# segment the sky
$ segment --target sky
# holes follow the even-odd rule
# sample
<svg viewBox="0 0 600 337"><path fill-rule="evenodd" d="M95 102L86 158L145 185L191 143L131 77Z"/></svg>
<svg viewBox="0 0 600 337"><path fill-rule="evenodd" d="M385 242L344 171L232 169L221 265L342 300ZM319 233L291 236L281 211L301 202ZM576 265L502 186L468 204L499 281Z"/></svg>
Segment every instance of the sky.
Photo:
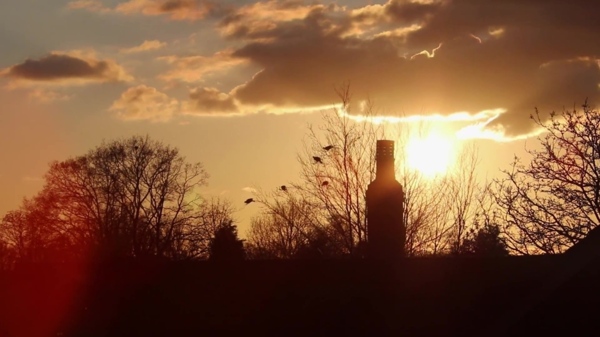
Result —
<svg viewBox="0 0 600 337"><path fill-rule="evenodd" d="M517 0L261 1L239 0L0 0L0 216L19 205L23 197L33 196L41 187L49 162L83 154L106 140L143 134L177 147L189 161L202 161L211 176L204 194L227 197L240 209L236 214L242 233L256 210L242 205L250 187L273 188L298 178L296 154L300 151L307 124L320 122L320 111L339 102L335 88L349 82L353 100L347 114L359 121L363 113L361 102L370 99L385 123L409 125L426 122L445 130L453 138L475 143L480 150L482 175L495 174L540 133L528 117L538 108L542 113L580 106L587 99L594 106L600 97L600 22L597 15L600 5L587 0Z"/></svg>

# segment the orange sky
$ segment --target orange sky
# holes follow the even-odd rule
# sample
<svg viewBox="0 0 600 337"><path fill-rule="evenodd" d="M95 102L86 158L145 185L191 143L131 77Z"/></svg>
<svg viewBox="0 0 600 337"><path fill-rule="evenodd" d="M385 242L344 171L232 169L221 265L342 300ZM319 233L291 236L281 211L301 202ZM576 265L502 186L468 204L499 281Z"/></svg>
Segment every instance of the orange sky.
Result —
<svg viewBox="0 0 600 337"><path fill-rule="evenodd" d="M360 116L360 101L371 97L381 115L395 116L400 124L413 120L435 120L479 145L482 160L481 175L494 175L511 160L515 152L522 153L524 141L536 131L528 118L536 106L545 112L580 105L587 97L593 105L599 98L600 71L597 11L586 1L510 0L370 1L307 1L109 0L47 1L22 0L0 2L0 186L0 216L40 189L48 162L82 154L106 139L144 134L178 147L190 161L202 161L211 175L205 194L225 196L242 209L235 214L244 229L256 208L243 207L246 186L274 187L296 179L296 156L308 123L318 123L320 114L308 112L337 102L334 88L348 81L352 87L354 116Z"/></svg>

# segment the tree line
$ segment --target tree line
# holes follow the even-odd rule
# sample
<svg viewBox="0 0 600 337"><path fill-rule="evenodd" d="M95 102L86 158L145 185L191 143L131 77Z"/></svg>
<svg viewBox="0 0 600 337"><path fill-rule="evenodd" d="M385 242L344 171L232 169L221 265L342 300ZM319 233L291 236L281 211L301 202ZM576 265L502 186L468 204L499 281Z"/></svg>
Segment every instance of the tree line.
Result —
<svg viewBox="0 0 600 337"><path fill-rule="evenodd" d="M177 149L146 137L137 136L103 143L86 154L51 164L44 178L46 184L38 194L23 201L20 207L7 213L0 222L0 266L10 266L19 261L31 262L115 258L157 258L175 260L206 259L244 259L364 258L367 235L365 198L367 186L375 174L375 142L391 134L381 124L354 122L347 114L353 107L348 88L339 92L341 103L339 108L323 113L322 123L318 127L309 126L303 149L297 154L301 170L297 181L269 190L259 190L249 201L261 211L253 218L245 240L239 239L231 201L218 198L204 198L200 191L210 177L201 163L189 163ZM407 229L405 253L409 256L440 255L488 255L561 253L582 239L600 222L600 113L586 103L583 108L551 113L547 119L538 111L530 117L545 132L538 138L540 149L528 151L531 158L526 162L517 157L500 178L483 183L477 175L478 157L475 147L465 149L460 155L458 167L435 179L428 179L408 168L402 150L407 137L397 137L397 178L404 187L406 196L403 218ZM374 115L372 104L366 104L363 113ZM397 134L407 135L406 129Z"/></svg>

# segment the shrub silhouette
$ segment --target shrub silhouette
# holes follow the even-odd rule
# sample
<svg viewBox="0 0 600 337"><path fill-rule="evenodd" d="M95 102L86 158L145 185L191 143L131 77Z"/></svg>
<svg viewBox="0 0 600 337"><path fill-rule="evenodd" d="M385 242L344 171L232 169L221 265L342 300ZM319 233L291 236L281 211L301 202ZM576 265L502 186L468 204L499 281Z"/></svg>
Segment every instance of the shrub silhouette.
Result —
<svg viewBox="0 0 600 337"><path fill-rule="evenodd" d="M239 260L243 260L245 257L245 253L243 241L238 238L237 228L231 221L217 229L209 245L209 253L210 251L209 259L214 261Z"/></svg>

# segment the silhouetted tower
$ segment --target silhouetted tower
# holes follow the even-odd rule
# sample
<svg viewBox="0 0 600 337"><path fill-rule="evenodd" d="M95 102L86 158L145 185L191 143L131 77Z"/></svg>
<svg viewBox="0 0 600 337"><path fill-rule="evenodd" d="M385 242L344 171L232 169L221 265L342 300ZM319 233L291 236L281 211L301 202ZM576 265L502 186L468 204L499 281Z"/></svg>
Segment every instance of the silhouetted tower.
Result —
<svg viewBox="0 0 600 337"><path fill-rule="evenodd" d="M369 185L366 193L368 242L367 251L369 258L380 259L398 258L404 255L404 249L406 230L403 220L403 213L404 193L401 184L395 179L394 156L394 141L386 140L378 140L376 152L376 177Z"/></svg>

